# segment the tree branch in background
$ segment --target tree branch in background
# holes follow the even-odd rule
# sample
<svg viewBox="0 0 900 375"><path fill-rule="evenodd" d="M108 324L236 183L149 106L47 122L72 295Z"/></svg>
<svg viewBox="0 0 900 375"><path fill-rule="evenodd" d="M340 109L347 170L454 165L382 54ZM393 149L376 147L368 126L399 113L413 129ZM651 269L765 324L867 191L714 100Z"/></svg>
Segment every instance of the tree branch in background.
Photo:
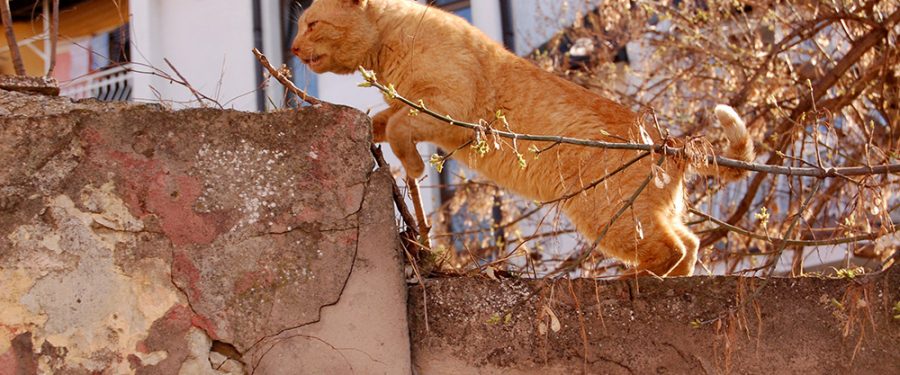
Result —
<svg viewBox="0 0 900 375"><path fill-rule="evenodd" d="M799 104L791 113L775 130L770 133L780 137L775 149L782 152L791 144L790 129L794 127L798 120L807 113L826 92L831 89L846 72L852 67L871 49L886 36L892 25L900 21L900 10L897 10L885 20L884 24L871 30L864 36L856 41L853 46L841 59L832 70L828 72L814 85L810 97L804 96ZM733 225L739 222L747 214L760 187L765 177L764 175L756 175L752 180L746 192L735 210L726 222ZM711 234L701 239L701 247L711 245L724 237L727 232L723 230ZM767 166L781 163L784 158L777 152L773 152L766 162Z"/></svg>
<svg viewBox="0 0 900 375"><path fill-rule="evenodd" d="M59 0L52 0L51 18L49 36L51 44L50 61L47 76L51 78L55 70L57 55L57 48L59 36Z"/></svg>
<svg viewBox="0 0 900 375"><path fill-rule="evenodd" d="M196 90L187 80L175 67L167 58L164 58L164 61L181 80L186 88L194 95L198 102L202 105L205 99L217 105L221 109L225 108L221 104Z"/></svg>
<svg viewBox="0 0 900 375"><path fill-rule="evenodd" d="M522 134L509 131L501 131L478 124L453 119L448 115L435 112L424 105L414 102L398 93L393 89L378 82L373 72L361 68L368 85L377 88L389 97L400 101L418 111L448 124L464 128L515 140L525 140L558 144L567 144L607 149L646 151L658 152L673 156L685 156L686 150L682 147L622 142L609 142L576 138L559 136ZM849 176L859 176L892 173L900 173L900 164L890 164L870 166L821 168L817 167L797 167L752 163L709 154L705 161L719 166L778 175L827 178Z"/></svg>
<svg viewBox="0 0 900 375"><path fill-rule="evenodd" d="M420 233L418 231L416 221L410 213L402 193L397 185L395 181L392 184L392 195L394 202L401 217L408 230L412 231L414 235L411 237L414 239L418 237ZM380 147L373 144L370 148L372 154L379 168L383 168L390 171L390 166L386 161Z"/></svg>
<svg viewBox="0 0 900 375"><path fill-rule="evenodd" d="M2 23L4 24L6 37L8 43L9 49L16 74L20 76L25 76L26 73L17 41L14 33L12 17L8 0L0 0L0 17L2 17Z"/></svg>
<svg viewBox="0 0 900 375"><path fill-rule="evenodd" d="M406 177L406 182L413 204L417 219L419 235L419 241L425 248L429 249L431 248L430 229L427 216L424 210L420 193L418 183L414 178Z"/></svg>
<svg viewBox="0 0 900 375"><path fill-rule="evenodd" d="M779 246L783 244L790 246L812 247L817 246L824 246L845 244L877 239L883 236L897 232L900 226L893 226L893 229L882 233L867 233L850 237L837 238L825 240L795 240L780 238L754 233L746 229L731 224L695 209L691 208L688 211L703 218L700 222L704 222L708 221L714 223L720 228L729 231L751 238L768 242Z"/></svg>

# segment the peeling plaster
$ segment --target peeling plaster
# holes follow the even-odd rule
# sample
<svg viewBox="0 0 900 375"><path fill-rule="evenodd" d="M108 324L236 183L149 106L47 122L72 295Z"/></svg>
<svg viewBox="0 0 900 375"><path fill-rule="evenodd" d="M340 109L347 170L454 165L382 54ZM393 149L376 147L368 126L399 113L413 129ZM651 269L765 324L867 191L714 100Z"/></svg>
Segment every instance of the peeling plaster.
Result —
<svg viewBox="0 0 900 375"><path fill-rule="evenodd" d="M193 327L188 334L189 356L183 363L178 373L180 375L235 375L244 374L242 365L236 361L228 359L222 359L220 354L209 352L213 342L204 332Z"/></svg>
<svg viewBox="0 0 900 375"><path fill-rule="evenodd" d="M64 98L21 96L0 90L0 102L22 103L15 115L1 118L0 157L9 167L0 174L0 372L83 374L239 374L260 354L251 351L255 344L290 330L315 330L323 324L323 308L341 301L349 317L330 320L379 319L378 340L357 334L355 321L332 330L343 342L323 331L314 335L340 344L355 370L395 358L400 368L408 369L406 325L385 326L386 320L372 315L385 300L380 295L405 296L399 267L394 290L364 281L366 293L342 299L360 248L392 254L396 240L387 174L379 194L384 206L377 210L378 242L369 234L361 245L362 218L374 213L360 208L371 203L368 190L373 164L369 149L370 131L365 114L347 108L324 105L297 111L257 114L201 109L173 112L151 107L88 102L74 103ZM290 374L314 368L307 361L284 363L269 357L269 364ZM384 347L383 332L396 333L401 346ZM394 300L390 309L405 323L404 303ZM317 357L320 346L303 355ZM388 290L370 294L372 288Z"/></svg>
<svg viewBox="0 0 900 375"><path fill-rule="evenodd" d="M42 326L46 321L48 316L41 314L34 314L18 301L31 289L35 280L23 269L5 270L0 269L0 305L0 354L7 352L10 348L11 342L18 332L18 328Z"/></svg>
<svg viewBox="0 0 900 375"><path fill-rule="evenodd" d="M48 218L35 218L34 223L17 227L8 237L16 252L32 259L25 259L20 263L33 266L15 270L0 270L0 279L5 287L0 292L0 321L14 332L32 331L34 347L40 347L46 342L56 347L65 347L68 366L78 366L94 371L114 369L115 373L129 372L126 356L135 352L139 342L147 337L150 326L180 300L178 292L170 282L169 267L161 258L140 259L134 266L130 276L125 274L115 265L114 254L117 244L134 241L134 231L143 230L143 223L131 215L120 198L114 194L112 183L97 188L90 186L82 190L81 199L88 212L80 210L69 196L59 195L48 200L44 214ZM11 333L3 333L0 349L8 348ZM111 363L103 353L124 353ZM49 373L54 371L42 361L40 370Z"/></svg>

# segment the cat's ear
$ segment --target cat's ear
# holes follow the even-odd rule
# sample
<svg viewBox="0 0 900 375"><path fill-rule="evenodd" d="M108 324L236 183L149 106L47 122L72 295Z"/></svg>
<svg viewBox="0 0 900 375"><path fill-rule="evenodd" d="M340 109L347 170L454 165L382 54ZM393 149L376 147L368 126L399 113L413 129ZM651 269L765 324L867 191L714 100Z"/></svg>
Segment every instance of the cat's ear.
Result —
<svg viewBox="0 0 900 375"><path fill-rule="evenodd" d="M365 8L368 2L367 0L341 0L342 4L345 6L361 8Z"/></svg>

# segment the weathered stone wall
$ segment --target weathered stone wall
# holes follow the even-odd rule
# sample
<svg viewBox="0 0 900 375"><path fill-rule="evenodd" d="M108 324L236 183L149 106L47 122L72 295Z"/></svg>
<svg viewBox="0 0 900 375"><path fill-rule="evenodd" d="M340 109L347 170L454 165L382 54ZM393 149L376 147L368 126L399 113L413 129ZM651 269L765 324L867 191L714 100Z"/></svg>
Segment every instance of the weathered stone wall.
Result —
<svg viewBox="0 0 900 375"><path fill-rule="evenodd" d="M752 302L746 302L762 283L760 279L728 277L700 277L659 280L646 278L624 281L561 280L541 287L541 282L504 281L464 278L428 281L426 299L420 286L411 289L409 300L414 367L422 374L641 374L900 374L900 324L891 308L900 301L900 270L896 266L884 274L849 280L809 278L772 280ZM720 321L704 322L725 312Z"/></svg>
<svg viewBox="0 0 900 375"><path fill-rule="evenodd" d="M373 170L368 123L362 112L331 105L267 114L202 109L173 112L150 106L71 101L61 98L0 91L0 193L0 375L61 374L432 374L662 373L831 373L900 374L900 324L891 310L900 300L900 270L849 280L805 278L772 280L751 303L743 304L763 281L726 277L595 282L591 280L543 282L466 278L427 280L427 299L420 286L405 288L388 171ZM735 306L742 306L710 324L697 324Z"/></svg>
<svg viewBox="0 0 900 375"><path fill-rule="evenodd" d="M72 102L63 98L27 95L0 90L0 185L0 374L188 374L409 373L409 352L404 293L389 174L373 170L367 117L358 111L332 105L267 114L199 109L173 112L150 106Z"/></svg>

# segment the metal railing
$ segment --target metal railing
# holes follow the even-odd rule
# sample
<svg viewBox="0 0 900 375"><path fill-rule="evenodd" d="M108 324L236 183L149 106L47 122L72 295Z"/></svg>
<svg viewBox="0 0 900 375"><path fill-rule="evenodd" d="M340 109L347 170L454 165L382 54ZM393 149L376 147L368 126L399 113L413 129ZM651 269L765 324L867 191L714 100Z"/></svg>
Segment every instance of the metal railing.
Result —
<svg viewBox="0 0 900 375"><path fill-rule="evenodd" d="M102 101L131 101L133 83L132 79L133 75L130 64L121 65L76 78L70 81L62 83L60 89L60 95L70 97L74 99L96 98Z"/></svg>

